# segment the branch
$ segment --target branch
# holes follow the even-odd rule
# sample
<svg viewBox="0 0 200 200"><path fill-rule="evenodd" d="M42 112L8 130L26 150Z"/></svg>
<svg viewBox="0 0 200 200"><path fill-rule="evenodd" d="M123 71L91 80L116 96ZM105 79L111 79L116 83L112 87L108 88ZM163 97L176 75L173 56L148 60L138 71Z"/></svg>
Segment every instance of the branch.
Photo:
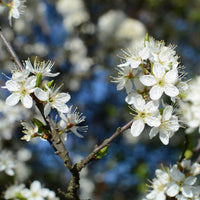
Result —
<svg viewBox="0 0 200 200"><path fill-rule="evenodd" d="M56 154L63 160L65 167L67 167L70 171L72 175L72 177L68 187L67 192L65 195L66 199L73 200L79 200L78 194L78 190L80 186L79 179L80 181L80 171L90 162L95 159L96 159L96 154L102 149L107 146L118 136L132 125L133 121L134 120L132 120L122 127L117 128L117 130L107 139L98 146L95 146L94 150L84 159L78 163L77 163L73 165L69 156L69 154L65 147L64 143L62 142L59 134L55 128L53 123L50 117L45 117L44 114L44 105L40 103L33 93L31 96L36 104L37 109L38 108L46 123L49 134L47 138L48 141L55 151L55 155ZM14 61L17 66L20 70L23 70L23 67L18 58L14 50L3 35L1 28L0 29L0 37Z"/></svg>
<svg viewBox="0 0 200 200"><path fill-rule="evenodd" d="M80 172L87 164L95 159L96 159L96 154L102 149L107 146L118 136L123 132L128 129L132 125L133 121L132 119L131 121L127 123L127 124L120 128L120 127L107 139L104 140L100 145L95 147L93 151L84 159L72 166L71 170L70 171L72 175L72 177L68 188L68 192L66 193L65 197L70 200L79 200L78 196L77 195L78 192L77 192L80 186L79 182L80 178ZM72 197L74 198L71 198Z"/></svg>
<svg viewBox="0 0 200 200"><path fill-rule="evenodd" d="M10 44L6 39L3 34L1 27L0 28L0 37L2 40L7 49L14 61L18 68L22 71L23 67L16 54L14 50Z"/></svg>
<svg viewBox="0 0 200 200"><path fill-rule="evenodd" d="M86 163L87 164L94 159L97 153L103 148L107 146L118 136L123 132L129 128L130 128L134 120L133 118L131 121L126 124L122 127L120 127L122 128L118 127L114 134L107 139L102 142L103 143L96 147L95 147L93 151L84 159L79 163L77 163L78 167L78 170L81 171L81 169L85 167Z"/></svg>

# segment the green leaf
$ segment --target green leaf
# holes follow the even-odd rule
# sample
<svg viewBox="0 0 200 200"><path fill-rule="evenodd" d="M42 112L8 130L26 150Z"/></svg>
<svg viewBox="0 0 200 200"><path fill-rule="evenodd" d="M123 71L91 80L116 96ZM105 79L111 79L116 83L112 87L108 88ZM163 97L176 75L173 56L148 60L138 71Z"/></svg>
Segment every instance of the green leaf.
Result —
<svg viewBox="0 0 200 200"><path fill-rule="evenodd" d="M38 132L41 133L45 133L48 131L44 128L44 124L39 120L35 118L33 118L33 122L35 126L38 126Z"/></svg>
<svg viewBox="0 0 200 200"><path fill-rule="evenodd" d="M102 157L106 155L108 151L108 146L106 146L100 150L96 155L97 160L98 159L102 159Z"/></svg>
<svg viewBox="0 0 200 200"><path fill-rule="evenodd" d="M42 73L38 73L36 77L37 77L36 82L36 87L40 87L42 78Z"/></svg>
<svg viewBox="0 0 200 200"><path fill-rule="evenodd" d="M188 159L191 158L193 154L191 150L189 150L189 149L185 151L184 156L187 160Z"/></svg>
<svg viewBox="0 0 200 200"><path fill-rule="evenodd" d="M146 41L149 42L149 34L147 32L144 39L144 47L146 47L145 41L146 43Z"/></svg>
<svg viewBox="0 0 200 200"><path fill-rule="evenodd" d="M52 80L48 82L47 85L49 88L51 87L54 81L55 80Z"/></svg>

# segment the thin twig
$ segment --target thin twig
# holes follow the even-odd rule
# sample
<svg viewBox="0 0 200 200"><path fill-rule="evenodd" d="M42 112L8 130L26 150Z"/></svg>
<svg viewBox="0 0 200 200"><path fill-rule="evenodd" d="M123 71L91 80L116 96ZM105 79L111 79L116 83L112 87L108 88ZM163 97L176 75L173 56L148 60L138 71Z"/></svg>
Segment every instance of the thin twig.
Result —
<svg viewBox="0 0 200 200"><path fill-rule="evenodd" d="M181 162L185 157L185 153L188 147L189 143L189 139L187 134L185 133L184 147L181 155L178 162Z"/></svg>
<svg viewBox="0 0 200 200"><path fill-rule="evenodd" d="M133 119L122 127L117 128L117 129L114 134L110 136L110 137L102 142L103 143L96 147L95 147L93 151L84 159L79 163L77 163L78 169L79 170L80 170L87 164L94 159L97 153L102 149L107 146L118 136L126 130L131 127L132 123L133 123L134 119Z"/></svg>
<svg viewBox="0 0 200 200"><path fill-rule="evenodd" d="M23 67L16 54L14 50L10 44L6 39L3 34L1 27L0 28L0 37L2 40L8 51L12 57L14 61L18 68L22 71Z"/></svg>

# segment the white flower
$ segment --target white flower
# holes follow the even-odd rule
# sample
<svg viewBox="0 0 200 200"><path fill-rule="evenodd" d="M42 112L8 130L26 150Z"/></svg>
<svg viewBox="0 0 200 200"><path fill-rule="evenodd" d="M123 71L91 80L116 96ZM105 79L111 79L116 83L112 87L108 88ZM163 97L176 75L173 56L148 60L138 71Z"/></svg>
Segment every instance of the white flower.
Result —
<svg viewBox="0 0 200 200"><path fill-rule="evenodd" d="M124 50L125 55L124 56L125 62L117 66L125 67L123 66L129 66L134 69L139 67L139 65L145 63L145 61L149 58L150 52L149 46L148 45L144 45L144 41L139 41L139 42L135 44L135 47L131 53L130 51L126 52Z"/></svg>
<svg viewBox="0 0 200 200"><path fill-rule="evenodd" d="M152 74L148 75L144 75L140 77L140 81L146 86L153 86L150 90L150 97L152 100L156 100L160 99L163 93L164 91L165 93L165 94L171 97L176 97L179 93L179 91L175 85L175 84L178 80L178 74L177 69L175 69L171 70L167 72L166 73L164 68L157 64L153 65Z"/></svg>
<svg viewBox="0 0 200 200"><path fill-rule="evenodd" d="M26 60L25 62L25 66L28 71L36 75L39 74L41 74L44 78L44 76L49 77L54 77L59 75L59 71L58 73L51 73L51 70L54 64L55 63L51 63L51 61L44 62L46 61L41 62L37 61L37 57L34 62L34 65L31 64L30 60Z"/></svg>
<svg viewBox="0 0 200 200"><path fill-rule="evenodd" d="M40 88L35 88L34 94L39 100L47 102L44 108L44 113L46 117L50 112L52 107L53 108L57 109L59 112L63 113L67 113L69 110L68 106L66 104L70 99L71 98L69 94L67 93L58 93L60 87L53 91L53 89L52 89L47 86L46 87L47 91L45 91Z"/></svg>
<svg viewBox="0 0 200 200"><path fill-rule="evenodd" d="M125 87L127 93L130 93L133 87L132 79L134 78L134 72L132 68L128 66L124 66L126 67L119 67L118 69L119 73L118 71L118 76L116 79L115 77L113 82L114 82L118 83L117 88L117 90L121 90Z"/></svg>
<svg viewBox="0 0 200 200"><path fill-rule="evenodd" d="M26 140L28 142L33 138L38 136L38 126L35 126L31 123L23 122L21 123L23 127L23 133L25 133L25 135L20 139L22 140Z"/></svg>
<svg viewBox="0 0 200 200"><path fill-rule="evenodd" d="M2 151L0 155L0 171L5 171L6 174L10 176L12 176L16 173L14 171L15 165L15 163L11 153L10 152Z"/></svg>
<svg viewBox="0 0 200 200"><path fill-rule="evenodd" d="M6 191L5 190L4 198L7 199L15 199L20 196L23 197L23 190L25 189L25 185L23 184L19 184L21 185L15 185L8 187Z"/></svg>
<svg viewBox="0 0 200 200"><path fill-rule="evenodd" d="M20 0L13 0L8 4L7 5L9 8L9 15L8 19L9 17L9 23L11 27L12 25L12 17L16 19L18 19L20 17L20 13L22 13L24 5L23 6L24 1Z"/></svg>
<svg viewBox="0 0 200 200"><path fill-rule="evenodd" d="M179 111L181 114L182 119L181 119L187 126L186 133L190 133L194 132L194 130L200 126L200 86L199 88L200 82L200 76L198 76L188 82L188 91L186 86L185 88L185 93L184 91L182 97L179 101ZM199 131L200 133L200 128Z"/></svg>
<svg viewBox="0 0 200 200"><path fill-rule="evenodd" d="M20 99L25 108L31 108L33 104L33 100L30 94L33 93L35 85L36 85L36 77L34 76L30 76L32 77L28 77L25 81L21 82L15 80L11 80L13 79L7 81L5 86L1 87L4 88L6 88L13 93L11 95L7 97L6 102L7 105L12 106L16 105L19 101Z"/></svg>
<svg viewBox="0 0 200 200"><path fill-rule="evenodd" d="M178 169L177 165L174 165L170 170L170 175L173 181L169 184L168 184L166 192L168 196L172 197L176 196L179 192L180 191L181 191L183 196L187 198L192 198L194 196L193 189L192 185L194 185L197 179L196 177L190 176L186 177L184 173L183 173Z"/></svg>
<svg viewBox="0 0 200 200"><path fill-rule="evenodd" d="M82 116L82 113L76 112L76 108L73 112L72 110L72 106L71 106L68 113L65 116L62 112L60 115L61 119L59 123L59 129L63 131L70 131L79 137L83 137L82 135L78 133L78 131L85 132L87 131L87 126L81 126L77 125L79 124L84 121L85 121L85 116Z"/></svg>
<svg viewBox="0 0 200 200"><path fill-rule="evenodd" d="M147 199L152 200L166 200L165 190L164 186L160 181L156 179L156 180L153 181L153 189L146 197Z"/></svg>
<svg viewBox="0 0 200 200"><path fill-rule="evenodd" d="M178 122L178 117L173 115L172 116L173 108L173 107L168 105L164 108L161 120L161 123L159 127L153 127L150 132L149 134L151 139L157 135L159 132L159 137L163 144L167 145L169 142L169 138L178 130L180 126Z"/></svg>
<svg viewBox="0 0 200 200"><path fill-rule="evenodd" d="M133 109L135 108L136 113L137 113L135 117L133 118L135 119L131 127L131 134L136 137L137 136L139 136L143 130L145 126L145 123L152 127L158 127L160 124L160 114L158 108L159 105L158 102L155 102L151 101L146 104L144 99L143 99L141 95L135 95L133 103Z"/></svg>
<svg viewBox="0 0 200 200"><path fill-rule="evenodd" d="M30 186L30 189L25 189L27 190L23 192L24 197L25 197L29 200L44 200L49 194L49 189L47 188L42 188L41 183L38 181L36 180L32 182Z"/></svg>
<svg viewBox="0 0 200 200"><path fill-rule="evenodd" d="M199 200L200 194L200 187L197 185L195 185L197 181L197 177L193 176L191 176L191 166L195 166L196 162L191 165L191 160L184 160L178 165L176 164L169 168L159 169L156 170L156 178L151 182L153 186L149 186L153 189L145 197L149 200L159 200L163 199L164 200L169 198L170 197L174 199L183 200L188 200L190 199L195 200Z"/></svg>

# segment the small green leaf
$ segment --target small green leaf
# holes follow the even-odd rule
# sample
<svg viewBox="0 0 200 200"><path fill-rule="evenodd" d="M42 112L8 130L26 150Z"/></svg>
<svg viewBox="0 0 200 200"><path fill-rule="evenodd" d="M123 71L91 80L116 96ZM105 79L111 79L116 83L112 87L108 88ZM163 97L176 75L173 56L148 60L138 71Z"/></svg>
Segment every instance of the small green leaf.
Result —
<svg viewBox="0 0 200 200"><path fill-rule="evenodd" d="M99 159L100 159L107 154L108 150L108 146L106 146L100 150L96 155L96 158Z"/></svg>
<svg viewBox="0 0 200 200"><path fill-rule="evenodd" d="M54 81L55 80L52 80L48 82L47 85L49 88L51 87Z"/></svg>
<svg viewBox="0 0 200 200"><path fill-rule="evenodd" d="M153 75L153 69L154 63L151 63L151 72Z"/></svg>
<svg viewBox="0 0 200 200"><path fill-rule="evenodd" d="M145 41L146 43L146 41L149 42L149 34L147 32L144 39L144 47L146 47Z"/></svg>
<svg viewBox="0 0 200 200"><path fill-rule="evenodd" d="M45 133L48 131L44 128L44 124L39 120L35 118L33 118L33 122L35 126L38 126L38 132L41 133Z"/></svg>
<svg viewBox="0 0 200 200"><path fill-rule="evenodd" d="M193 154L191 150L189 150L189 149L185 151L184 156L187 160L188 159L191 158Z"/></svg>
<svg viewBox="0 0 200 200"><path fill-rule="evenodd" d="M38 73L36 77L37 77L36 82L36 87L40 87L42 78L42 73Z"/></svg>

